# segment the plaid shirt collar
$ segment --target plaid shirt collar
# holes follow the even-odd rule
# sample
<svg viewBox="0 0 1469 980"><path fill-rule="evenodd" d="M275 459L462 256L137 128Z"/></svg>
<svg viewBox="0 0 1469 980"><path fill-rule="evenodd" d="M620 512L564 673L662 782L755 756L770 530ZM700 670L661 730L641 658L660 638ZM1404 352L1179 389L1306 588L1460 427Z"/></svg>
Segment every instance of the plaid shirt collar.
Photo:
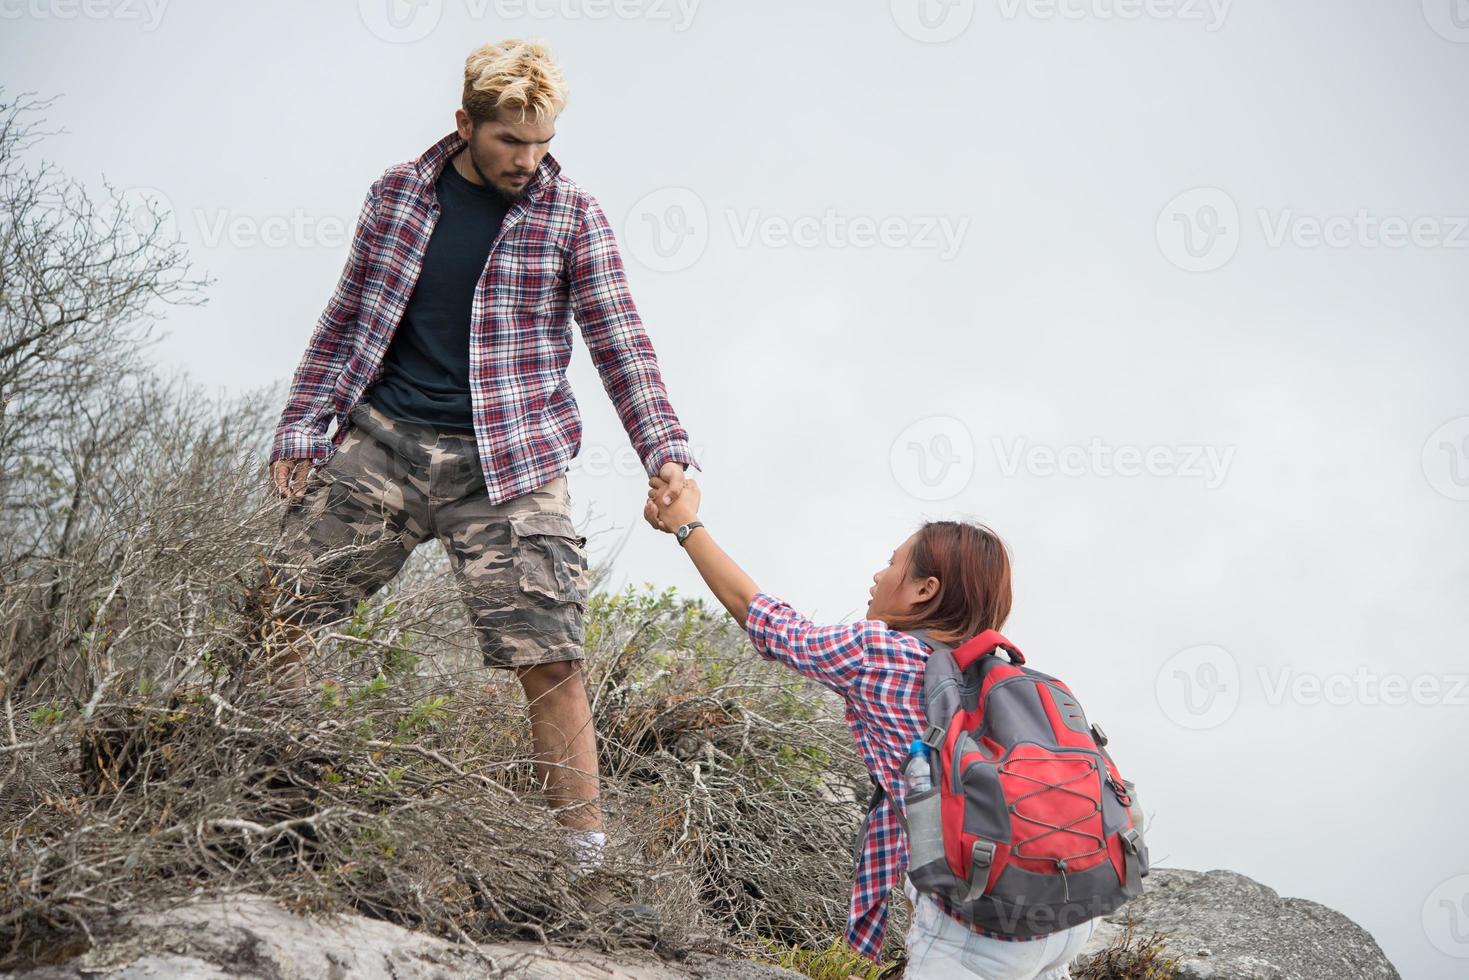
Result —
<svg viewBox="0 0 1469 980"><path fill-rule="evenodd" d="M455 130L442 137L415 159L413 165L417 177L424 185L425 193L429 192L453 156L468 143ZM561 169L558 161L548 152L542 158L535 172L521 196L527 202L533 202L545 188L555 181Z"/></svg>

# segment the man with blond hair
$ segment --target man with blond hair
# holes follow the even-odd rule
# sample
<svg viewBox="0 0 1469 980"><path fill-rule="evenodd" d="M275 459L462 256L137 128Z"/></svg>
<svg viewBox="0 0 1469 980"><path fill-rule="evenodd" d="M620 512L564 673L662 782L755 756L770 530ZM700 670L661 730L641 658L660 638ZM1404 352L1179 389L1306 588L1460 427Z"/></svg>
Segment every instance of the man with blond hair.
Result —
<svg viewBox="0 0 1469 980"><path fill-rule="evenodd" d="M372 184L357 223L346 266L293 378L269 459L271 484L288 502L275 562L289 619L305 626L340 617L392 579L417 545L432 535L442 542L464 597L486 665L514 670L527 695L532 738L546 795L569 832L579 868L576 885L589 907L625 905L626 891L608 875L598 875L604 843L596 746L581 662L588 587L586 541L572 526L566 469L580 447L582 425L566 373L574 317L615 409L648 473L680 489L692 455L631 296L611 228L596 200L564 175L548 151L568 90L560 70L541 44L509 40L477 48L467 57L456 128L415 159L389 168Z"/></svg>

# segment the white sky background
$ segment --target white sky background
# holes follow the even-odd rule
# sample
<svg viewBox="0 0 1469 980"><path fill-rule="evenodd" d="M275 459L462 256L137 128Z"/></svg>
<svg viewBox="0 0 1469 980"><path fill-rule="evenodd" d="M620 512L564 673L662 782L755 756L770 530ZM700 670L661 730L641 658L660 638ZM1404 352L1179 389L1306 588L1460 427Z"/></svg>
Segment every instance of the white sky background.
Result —
<svg viewBox="0 0 1469 980"><path fill-rule="evenodd" d="M1367 926L1408 978L1457 978L1469 970L1469 845L1465 844L1469 542L1469 113L1469 0L1297 2L1170 0L1017 0L920 2L622 1L433 2L165 4L0 0L0 50L7 93L61 94L48 119L67 130L37 151L89 185L154 188L173 208L197 269L216 278L207 308L172 311L158 355L216 391L237 391L289 376L339 273L364 191L386 166L415 156L450 129L466 52L510 35L547 39L573 85L552 152L611 216L673 400L704 462L705 521L762 585L822 620L861 614L871 574L922 518L959 515L990 522L1014 548L1017 608L1006 630L1038 667L1066 678L1101 724L1154 820L1149 841L1160 864L1239 870L1287 894L1323 901ZM631 530L618 575L705 592L673 541L637 524L644 484L583 347L572 371L587 430L571 489L578 509ZM1155 451L1150 472L1119 475L1117 450ZM398 4L404 31L386 28L385 3Z"/></svg>

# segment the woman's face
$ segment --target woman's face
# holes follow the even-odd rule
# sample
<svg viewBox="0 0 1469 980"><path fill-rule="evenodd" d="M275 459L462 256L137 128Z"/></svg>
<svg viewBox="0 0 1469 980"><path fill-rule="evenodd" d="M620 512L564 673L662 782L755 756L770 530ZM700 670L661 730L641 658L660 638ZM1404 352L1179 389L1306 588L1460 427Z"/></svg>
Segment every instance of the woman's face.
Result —
<svg viewBox="0 0 1469 980"><path fill-rule="evenodd" d="M885 621L908 614L914 606L932 597L938 588L939 580L932 575L920 581L912 581L909 572L911 550L917 535L916 531L893 552L888 563L874 574L865 618Z"/></svg>

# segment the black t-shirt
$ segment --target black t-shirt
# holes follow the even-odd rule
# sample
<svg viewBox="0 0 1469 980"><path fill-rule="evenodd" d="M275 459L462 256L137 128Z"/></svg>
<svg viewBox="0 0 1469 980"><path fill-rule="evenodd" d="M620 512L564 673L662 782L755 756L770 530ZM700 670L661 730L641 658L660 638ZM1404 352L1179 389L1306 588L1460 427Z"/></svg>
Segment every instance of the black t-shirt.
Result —
<svg viewBox="0 0 1469 980"><path fill-rule="evenodd" d="M435 184L441 209L427 247L422 269L383 362L381 377L368 394L368 401L389 417L454 432L474 432L469 383L469 337L473 295L510 203L497 189L468 182L450 161Z"/></svg>

